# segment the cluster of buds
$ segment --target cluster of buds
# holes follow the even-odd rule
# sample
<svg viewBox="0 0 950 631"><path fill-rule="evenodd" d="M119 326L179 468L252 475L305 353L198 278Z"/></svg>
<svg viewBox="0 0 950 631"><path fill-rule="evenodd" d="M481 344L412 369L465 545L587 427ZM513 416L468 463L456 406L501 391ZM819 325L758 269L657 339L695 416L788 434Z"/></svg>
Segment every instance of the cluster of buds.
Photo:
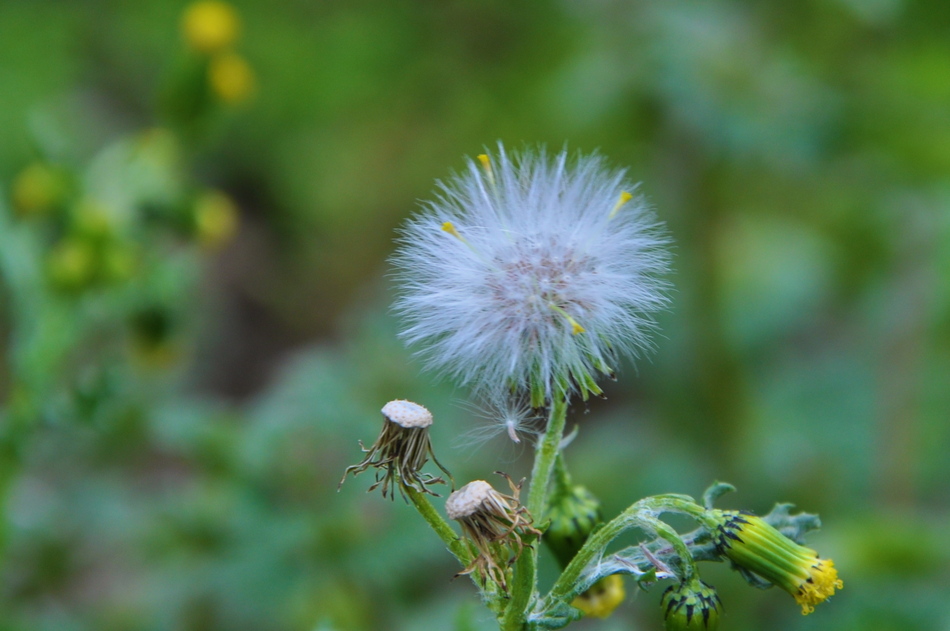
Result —
<svg viewBox="0 0 950 631"><path fill-rule="evenodd" d="M377 470L375 483L370 487L369 492L381 486L383 496L394 496L393 488L397 488L405 497L405 489L411 488L419 492L438 496L427 487L432 484L446 482L441 478L420 472L430 456L439 468L451 479L451 475L434 456L429 433L433 420L432 414L424 407L408 400L394 400L386 404L381 410L384 420L382 429L375 443L369 449L360 444L366 456L361 462L346 469L339 485L340 487L351 472L356 475L372 467Z"/></svg>
<svg viewBox="0 0 950 631"><path fill-rule="evenodd" d="M199 0L188 5L182 13L180 27L184 46L163 87L161 108L168 124L188 139L199 139L210 130L209 126L225 111L250 99L255 91L256 82L254 70L247 60L238 50L242 27L241 18L234 6L222 0Z"/></svg>
<svg viewBox="0 0 950 631"><path fill-rule="evenodd" d="M182 33L188 48L195 53L202 64L207 64L206 71L208 85L216 98L226 103L237 103L247 98L253 90L254 74L249 64L235 50L235 45L239 38L241 29L241 21L236 10L229 3L219 0L201 0L188 6L182 17Z"/></svg>
<svg viewBox="0 0 950 631"><path fill-rule="evenodd" d="M843 588L843 582L838 577L833 561L820 558L815 550L799 545L760 517L749 513L734 511L713 510L708 513L715 530L715 540L719 552L739 567L749 571L790 593L801 607L803 616L813 612L815 606L833 595L835 590Z"/></svg>
<svg viewBox="0 0 950 631"><path fill-rule="evenodd" d="M541 532L533 527L532 517L520 503L519 499L521 484L515 485L507 475L497 472L507 479L512 491L512 495L504 495L495 490L488 482L481 480L472 481L451 494L446 502L446 512L449 518L459 522L464 535L476 549L476 555L472 563L457 575L465 575L476 571L483 580L491 579L507 594L506 572L509 566L515 562L532 539L540 536Z"/></svg>
<svg viewBox="0 0 950 631"><path fill-rule="evenodd" d="M237 232L239 215L235 202L221 191L197 189L185 169L182 142L171 130L154 128L123 137L104 147L84 172L44 159L29 164L14 178L11 188L12 206L19 220L33 225L44 243L43 268L50 288L60 293L78 295L88 291L119 286L139 276L149 263L149 253L159 241L151 238L159 231L167 231L177 237L185 237L208 252L227 244Z"/></svg>

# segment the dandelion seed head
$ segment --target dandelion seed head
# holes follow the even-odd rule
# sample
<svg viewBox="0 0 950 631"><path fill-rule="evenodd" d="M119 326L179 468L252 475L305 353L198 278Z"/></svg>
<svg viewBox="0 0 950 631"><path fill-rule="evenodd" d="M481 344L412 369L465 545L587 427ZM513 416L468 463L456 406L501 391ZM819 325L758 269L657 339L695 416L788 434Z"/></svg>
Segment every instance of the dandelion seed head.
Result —
<svg viewBox="0 0 950 631"><path fill-rule="evenodd" d="M435 198L403 228L393 261L400 293L394 309L403 317L402 338L423 357L429 367L494 398L507 391L530 391L548 399L556 392L600 393L595 376L610 373L621 357L635 356L648 347L653 314L666 305L664 274L668 265L665 236L623 172L607 168L599 155L570 158L565 151L551 157L542 150L511 158L500 144L496 154L471 161L467 170L440 184Z"/></svg>

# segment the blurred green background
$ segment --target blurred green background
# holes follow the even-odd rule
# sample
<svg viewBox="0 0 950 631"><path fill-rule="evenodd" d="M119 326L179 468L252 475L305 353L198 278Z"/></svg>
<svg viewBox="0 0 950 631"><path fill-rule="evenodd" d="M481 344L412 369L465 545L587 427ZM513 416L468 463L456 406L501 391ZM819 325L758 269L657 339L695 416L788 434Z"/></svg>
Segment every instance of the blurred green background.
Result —
<svg viewBox="0 0 950 631"><path fill-rule="evenodd" d="M624 369L606 398L572 410L581 434L567 452L575 478L602 498L609 516L647 493L699 493L715 478L740 488L724 505L766 512L778 500L822 515L825 528L808 543L836 562L846 588L805 619L787 593L755 590L719 565L704 572L726 603L722 629L950 630L950 6L944 0L660 1L234 1L243 27L234 48L254 74L232 100L204 84L209 60L182 42L182 1L4 0L0 6L0 395L4 403L0 429L0 631L492 629L492 620L439 542L408 505L365 494L368 473L335 490L343 470L378 431L383 402L409 397L434 411L436 451L458 480L528 472L528 455L501 436L474 450L466 434L481 422L464 403L466 394L425 373L396 340L386 272L394 231L443 178L494 143L600 152L636 179L675 240L672 302L651 358ZM571 628L660 630L662 585L634 595L607 621L584 621ZM554 563L546 558L541 582L553 581Z"/></svg>

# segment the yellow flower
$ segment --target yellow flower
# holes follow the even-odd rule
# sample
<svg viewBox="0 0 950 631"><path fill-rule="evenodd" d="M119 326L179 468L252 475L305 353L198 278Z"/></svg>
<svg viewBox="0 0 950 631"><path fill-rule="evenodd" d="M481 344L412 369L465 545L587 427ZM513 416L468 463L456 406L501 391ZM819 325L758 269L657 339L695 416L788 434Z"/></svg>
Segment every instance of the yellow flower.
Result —
<svg viewBox="0 0 950 631"><path fill-rule="evenodd" d="M201 194L195 202L194 209L195 234L200 245L207 249L213 250L229 242L237 232L239 219L237 210L231 199L226 195L218 191L208 191Z"/></svg>
<svg viewBox="0 0 950 631"><path fill-rule="evenodd" d="M758 516L734 511L711 511L711 516L715 524L717 546L722 553L737 565L754 573L789 592L801 607L803 616L813 612L815 606L833 595L836 589L843 589L843 582L839 577L831 559L820 559L814 550L797 544Z"/></svg>
<svg viewBox="0 0 950 631"><path fill-rule="evenodd" d="M58 288L66 290L81 290L93 281L96 271L96 255L92 246L87 240L71 237L67 237L55 245L48 255L46 263L48 277L52 284Z"/></svg>
<svg viewBox="0 0 950 631"><path fill-rule="evenodd" d="M231 104L238 103L248 98L254 89L255 81L253 70L243 57L233 52L223 52L214 56L211 60L208 69L208 80L212 91L221 101Z"/></svg>
<svg viewBox="0 0 950 631"><path fill-rule="evenodd" d="M595 583L587 590L575 598L571 604L575 608L580 609L586 616L600 618L607 618L625 598L625 591L622 577L616 573L602 578Z"/></svg>
<svg viewBox="0 0 950 631"><path fill-rule="evenodd" d="M36 162L28 166L17 175L12 184L12 199L15 210L23 216L40 215L50 211L65 199L67 192L67 186L66 177L64 173L47 164Z"/></svg>
<svg viewBox="0 0 950 631"><path fill-rule="evenodd" d="M829 559L821 560L816 555L814 562L808 570L809 574L808 578L799 586L797 591L793 594L796 600L802 607L802 614L806 615L814 610L814 606L822 602L834 594L835 590L843 588L843 581L839 579L833 561Z"/></svg>
<svg viewBox="0 0 950 631"><path fill-rule="evenodd" d="M185 40L189 47L199 52L209 54L217 52L232 46L238 38L240 30L240 20L237 13L230 4L217 0L204 0L190 4L186 9L182 18L182 30Z"/></svg>

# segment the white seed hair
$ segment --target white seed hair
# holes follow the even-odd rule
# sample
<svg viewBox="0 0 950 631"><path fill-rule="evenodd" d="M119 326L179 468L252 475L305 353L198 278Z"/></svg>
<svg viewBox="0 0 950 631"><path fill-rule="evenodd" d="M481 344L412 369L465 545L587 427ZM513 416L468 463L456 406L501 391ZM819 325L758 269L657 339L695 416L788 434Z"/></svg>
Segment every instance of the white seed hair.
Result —
<svg viewBox="0 0 950 631"><path fill-rule="evenodd" d="M667 304L662 276L668 268L667 239L642 198L628 194L636 189L621 170L610 170L597 154L570 159L565 150L552 157L542 150L510 158L500 143L496 154L470 162L466 171L438 184L437 196L403 227L393 260L399 295L393 309L404 319L400 337L424 359L427 366L481 393L496 397L513 388L528 389L535 381L549 398L559 383L597 374L603 366L613 367L620 357L634 357L650 346L649 334L654 327L652 315Z"/></svg>
<svg viewBox="0 0 950 631"><path fill-rule="evenodd" d="M490 441L499 436L505 435L507 441L516 445L521 445L523 438L539 435L543 428L544 418L533 409L527 399L505 395L501 400L482 399L477 402L469 402L461 404L465 409L479 420L476 426L457 437L454 445L468 449L479 446Z"/></svg>

